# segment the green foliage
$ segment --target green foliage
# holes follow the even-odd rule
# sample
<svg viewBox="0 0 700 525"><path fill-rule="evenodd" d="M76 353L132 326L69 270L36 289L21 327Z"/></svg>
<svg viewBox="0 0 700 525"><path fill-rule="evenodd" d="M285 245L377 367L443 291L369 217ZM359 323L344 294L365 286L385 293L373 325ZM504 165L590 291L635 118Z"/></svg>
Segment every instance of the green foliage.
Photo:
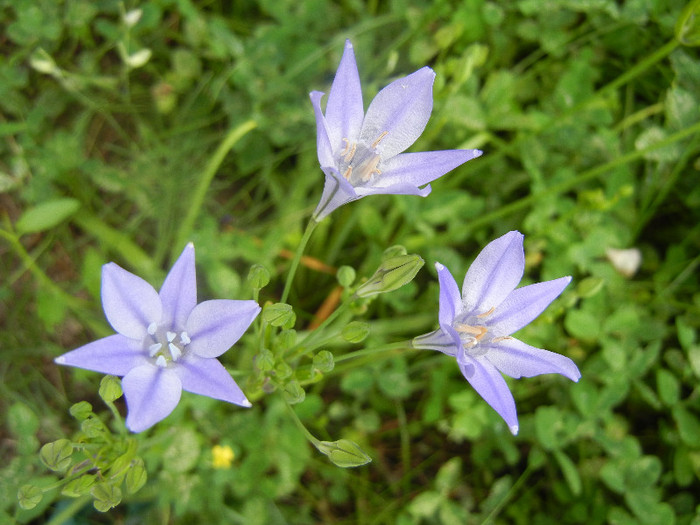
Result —
<svg viewBox="0 0 700 525"><path fill-rule="evenodd" d="M700 142L700 61L698 57L698 1L528 0L497 2L484 0L195 2L162 0L142 3L40 0L33 2L0 1L4 41L0 76L0 410L4 414L0 490L0 522L100 521L99 511L117 521L160 522L444 524L501 523L698 523L700 501L700 287L700 187L697 183ZM143 435L126 435L120 415L125 409L115 377L98 384L96 373L59 369L51 360L62 352L111 333L100 308L100 267L110 260L154 283L190 240L197 246L199 297L258 299L265 311L235 348L221 357L254 405L247 410L186 393L170 418ZM433 183L429 198L378 196L343 206L317 226L287 299L280 299L289 262L322 189L309 91L327 91L347 36L354 42L366 101L389 81L428 64L436 70L433 117L413 150L479 147L486 154ZM519 410L520 432L516 438L463 378L453 360L439 353L415 352L397 343L437 327L436 260L462 275L483 244L513 228L526 234L526 283L570 275L574 280L559 300L517 336L532 345L565 354L578 363L583 378L575 385L555 375L509 381ZM626 270L609 251L635 248L641 256L640 265ZM388 284L387 260L412 261L411 272ZM212 446L228 445L235 455L229 468L213 466ZM328 457L319 457L287 410L288 403ZM359 288L393 292L359 298L352 295Z"/></svg>

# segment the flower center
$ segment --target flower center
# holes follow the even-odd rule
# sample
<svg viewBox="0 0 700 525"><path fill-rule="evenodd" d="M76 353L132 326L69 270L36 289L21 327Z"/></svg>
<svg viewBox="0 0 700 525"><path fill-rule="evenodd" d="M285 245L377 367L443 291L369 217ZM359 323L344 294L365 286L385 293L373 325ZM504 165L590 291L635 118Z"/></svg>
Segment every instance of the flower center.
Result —
<svg viewBox="0 0 700 525"><path fill-rule="evenodd" d="M466 316L461 322L454 323L454 328L458 333L462 342L463 349L472 356L482 355L486 353L486 350L478 344L488 335L488 329L486 325L486 321L490 315L495 311L495 306L482 314Z"/></svg>
<svg viewBox="0 0 700 525"><path fill-rule="evenodd" d="M158 327L155 322L148 326L148 335L144 343L148 350L149 356L154 360L154 364L161 367L166 367L172 362L176 362L186 352L186 346L190 343L190 339L186 331L176 332L170 331L162 327Z"/></svg>
<svg viewBox="0 0 700 525"><path fill-rule="evenodd" d="M380 135L369 147L362 143L352 143L346 138L344 138L345 148L341 151L339 161L339 170L345 179L349 181L353 186L359 186L364 185L371 181L373 176L381 174L381 170L377 168L381 160L381 156L377 153L376 148L388 133L384 130Z"/></svg>

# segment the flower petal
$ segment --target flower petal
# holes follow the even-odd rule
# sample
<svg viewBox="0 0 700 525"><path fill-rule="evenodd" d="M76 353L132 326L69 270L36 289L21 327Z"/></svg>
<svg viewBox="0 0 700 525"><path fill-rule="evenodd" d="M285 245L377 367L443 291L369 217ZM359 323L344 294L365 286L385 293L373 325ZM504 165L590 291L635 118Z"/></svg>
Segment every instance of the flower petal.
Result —
<svg viewBox="0 0 700 525"><path fill-rule="evenodd" d="M515 338L507 338L496 343L488 342L480 346L488 350L485 357L503 373L513 378L530 377L542 374L558 373L576 382L580 379L581 375L575 363L567 357L550 351L530 346Z"/></svg>
<svg viewBox="0 0 700 525"><path fill-rule="evenodd" d="M190 354L178 361L178 366L174 368L182 383L182 388L189 392L225 401L249 408L251 404L224 366L216 359L206 359Z"/></svg>
<svg viewBox="0 0 700 525"><path fill-rule="evenodd" d="M117 376L125 376L131 369L148 363L148 357L140 341L128 338L119 334L115 334L92 342L64 354L55 359L56 364L71 366Z"/></svg>
<svg viewBox="0 0 700 525"><path fill-rule="evenodd" d="M165 280L159 293L163 308L161 323L173 330L179 331L183 330L188 316L197 303L197 298L194 245L189 243L172 267Z"/></svg>
<svg viewBox="0 0 700 525"><path fill-rule="evenodd" d="M516 409L513 397L505 381L499 371L487 360L481 357L475 359L465 355L462 362L458 359L460 369L465 377L481 397L504 419L513 435L517 434L519 429Z"/></svg>
<svg viewBox="0 0 700 525"><path fill-rule="evenodd" d="M335 166L335 161L333 155L333 151L327 123L320 106L320 101L325 93L314 91L310 95L315 114L317 129L317 153L319 162L322 168L327 167Z"/></svg>
<svg viewBox="0 0 700 525"><path fill-rule="evenodd" d="M557 279L533 284L516 289L499 305L488 320L489 330L494 337L510 335L528 324L538 316L554 299L558 297L571 280L571 277L564 277Z"/></svg>
<svg viewBox="0 0 700 525"><path fill-rule="evenodd" d="M426 349L438 351L451 356L456 356L457 349L452 335L440 329L415 337L412 341L413 348L420 349Z"/></svg>
<svg viewBox="0 0 700 525"><path fill-rule="evenodd" d="M149 364L132 369L122 380L122 386L128 409L128 414L126 420L126 426L133 432L141 432L149 428L169 415L177 405L180 399L182 387L179 377L172 369L162 368Z"/></svg>
<svg viewBox="0 0 700 525"><path fill-rule="evenodd" d="M462 289L462 294L465 311L475 314L485 313L494 307L498 307L515 288L520 281L524 271L523 235L516 231L511 231L488 244L478 255L467 272Z"/></svg>
<svg viewBox="0 0 700 525"><path fill-rule="evenodd" d="M186 327L190 342L188 350L201 357L208 358L217 357L225 352L238 340L251 324L261 309L255 301L227 300L210 300L199 304L193 309L187 321Z"/></svg>
<svg viewBox="0 0 700 525"><path fill-rule="evenodd" d="M160 297L153 287L144 280L113 263L103 265L102 272L102 288L101 293L104 312L110 324L118 333L133 339L142 339L147 333L148 326L152 323L157 323L161 320L162 308Z"/></svg>
<svg viewBox="0 0 700 525"><path fill-rule="evenodd" d="M399 154L389 159L381 164L382 173L376 180L375 186L387 186L399 183L411 184L417 186L421 186L434 180L466 162L480 156L483 152L475 150L449 150Z"/></svg>
<svg viewBox="0 0 700 525"><path fill-rule="evenodd" d="M322 196L313 215L316 221L320 221L333 211L344 204L358 199L363 196L358 194L353 186L333 168L322 167L325 174L325 184Z"/></svg>
<svg viewBox="0 0 700 525"><path fill-rule="evenodd" d="M349 40L346 40L344 52L330 90L325 116L332 147L336 151L343 146L342 138L347 139L351 142L355 142L360 133L364 116L364 110L360 80L352 45Z"/></svg>
<svg viewBox="0 0 700 525"><path fill-rule="evenodd" d="M409 75L393 82L380 91L372 101L367 111L360 136L360 141L369 145L377 141L383 133L387 132L376 147L382 158L387 159L405 150L421 135L429 119L433 104L432 89L435 73L427 66Z"/></svg>
<svg viewBox="0 0 700 525"><path fill-rule="evenodd" d="M430 185L420 188L410 183L402 183L384 187L382 186L361 186L355 188L355 192L359 197L363 197L367 195L391 194L396 195L417 195L423 197L429 195L432 189Z"/></svg>
<svg viewBox="0 0 700 525"><path fill-rule="evenodd" d="M439 322L441 326L451 326L455 318L461 311L461 298L457 284L453 276L445 266L436 261L435 266L437 271L440 289L439 294Z"/></svg>

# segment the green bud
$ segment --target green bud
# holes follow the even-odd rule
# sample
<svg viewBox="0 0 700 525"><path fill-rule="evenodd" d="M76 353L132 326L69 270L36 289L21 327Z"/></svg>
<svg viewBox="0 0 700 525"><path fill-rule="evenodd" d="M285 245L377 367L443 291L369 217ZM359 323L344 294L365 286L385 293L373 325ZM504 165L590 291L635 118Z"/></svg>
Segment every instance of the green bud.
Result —
<svg viewBox="0 0 700 525"><path fill-rule="evenodd" d="M675 34L678 41L685 46L696 46L700 45L700 0L695 0L688 3L683 10L676 22L675 29Z"/></svg>
<svg viewBox="0 0 700 525"><path fill-rule="evenodd" d="M292 368L285 362L280 362L275 368L275 373L277 377L283 380L291 376L293 372Z"/></svg>
<svg viewBox="0 0 700 525"><path fill-rule="evenodd" d="M356 272L353 267L347 266L342 266L337 270L336 277L339 284L345 288L351 286L354 281L356 277Z"/></svg>
<svg viewBox="0 0 700 525"><path fill-rule="evenodd" d="M127 472L125 480L126 489L128 494L134 494L143 487L147 480L147 472L145 468L144 461L139 457L137 457L132 460L130 469Z"/></svg>
<svg viewBox="0 0 700 525"><path fill-rule="evenodd" d="M349 440L342 439L333 442L325 441L320 441L316 446L318 450L329 458L329 460L337 466L344 468L357 467L371 462L371 458L355 443Z"/></svg>
<svg viewBox="0 0 700 525"><path fill-rule="evenodd" d="M120 503L122 498L121 490L117 487L107 482L101 482L94 485L91 490L91 494L94 499L93 505L97 511L106 512Z"/></svg>
<svg viewBox="0 0 700 525"><path fill-rule="evenodd" d="M272 370L274 366L275 361L274 354L270 350L263 348L255 358L255 362L258 369L264 372Z"/></svg>
<svg viewBox="0 0 700 525"><path fill-rule="evenodd" d="M112 375L106 375L101 381L99 389L99 395L106 403L110 403L122 396L122 388L120 379Z"/></svg>
<svg viewBox="0 0 700 525"><path fill-rule="evenodd" d="M344 327L341 334L346 341L353 343L360 343L370 334L370 326L368 323L359 321L353 321Z"/></svg>
<svg viewBox="0 0 700 525"><path fill-rule="evenodd" d="M294 346L296 342L296 338L297 334L295 330L291 329L287 329L280 332L276 338L275 343L276 348L286 350Z"/></svg>
<svg viewBox="0 0 700 525"><path fill-rule="evenodd" d="M357 289L356 294L359 297L366 297L377 294L389 292L395 290L408 283L412 280L424 264L423 260L419 255L411 254L392 257L383 261L372 277L365 283Z"/></svg>
<svg viewBox="0 0 700 525"><path fill-rule="evenodd" d="M296 320L296 316L291 305L284 303L275 303L273 304L266 304L263 310L263 322L276 327L291 328L293 327Z"/></svg>
<svg viewBox="0 0 700 525"><path fill-rule="evenodd" d="M331 371L334 367L334 358L332 353L326 350L322 350L316 354L313 358L313 366L322 373L326 373Z"/></svg>
<svg viewBox="0 0 700 525"><path fill-rule="evenodd" d="M80 421L87 419L92 413L92 406L89 402L85 401L81 401L72 405L69 410L71 416Z"/></svg>
<svg viewBox="0 0 700 525"><path fill-rule="evenodd" d="M395 257L400 256L407 255L407 251L405 247L401 245L394 245L384 250L382 256L382 260L384 260Z"/></svg>
<svg viewBox="0 0 700 525"><path fill-rule="evenodd" d="M81 430L87 437L91 438L95 438L103 436L105 432L105 427L101 420L96 417L90 417L81 422Z"/></svg>
<svg viewBox="0 0 700 525"><path fill-rule="evenodd" d="M28 510L33 508L43 499L43 492L41 488L31 484L26 484L21 486L17 494L19 505L22 509Z"/></svg>
<svg viewBox="0 0 700 525"><path fill-rule="evenodd" d="M61 494L68 497L80 497L89 493L95 482L95 475L89 474L85 474L69 482L62 488Z"/></svg>
<svg viewBox="0 0 700 525"><path fill-rule="evenodd" d="M40 451L40 459L48 468L54 471L64 471L70 466L73 449L71 442L67 439L58 439L60 440L45 444Z"/></svg>
<svg viewBox="0 0 700 525"><path fill-rule="evenodd" d="M250 269L247 279L249 283L254 290L259 290L263 288L269 284L270 280L270 272L263 266L259 264L254 264Z"/></svg>
<svg viewBox="0 0 700 525"><path fill-rule="evenodd" d="M292 380L285 385L283 389L283 394L285 398L289 404L297 404L303 402L305 398L305 392L302 386L296 380Z"/></svg>

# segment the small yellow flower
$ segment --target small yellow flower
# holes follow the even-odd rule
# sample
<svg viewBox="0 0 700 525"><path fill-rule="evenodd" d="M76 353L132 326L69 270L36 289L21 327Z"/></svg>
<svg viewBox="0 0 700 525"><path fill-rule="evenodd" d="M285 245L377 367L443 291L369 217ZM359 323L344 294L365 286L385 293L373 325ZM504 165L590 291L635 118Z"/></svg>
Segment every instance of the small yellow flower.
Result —
<svg viewBox="0 0 700 525"><path fill-rule="evenodd" d="M230 468L235 455L231 447L227 445L224 446L216 445L212 449L212 454L213 458L212 463L214 468L218 468L222 469L226 468Z"/></svg>

